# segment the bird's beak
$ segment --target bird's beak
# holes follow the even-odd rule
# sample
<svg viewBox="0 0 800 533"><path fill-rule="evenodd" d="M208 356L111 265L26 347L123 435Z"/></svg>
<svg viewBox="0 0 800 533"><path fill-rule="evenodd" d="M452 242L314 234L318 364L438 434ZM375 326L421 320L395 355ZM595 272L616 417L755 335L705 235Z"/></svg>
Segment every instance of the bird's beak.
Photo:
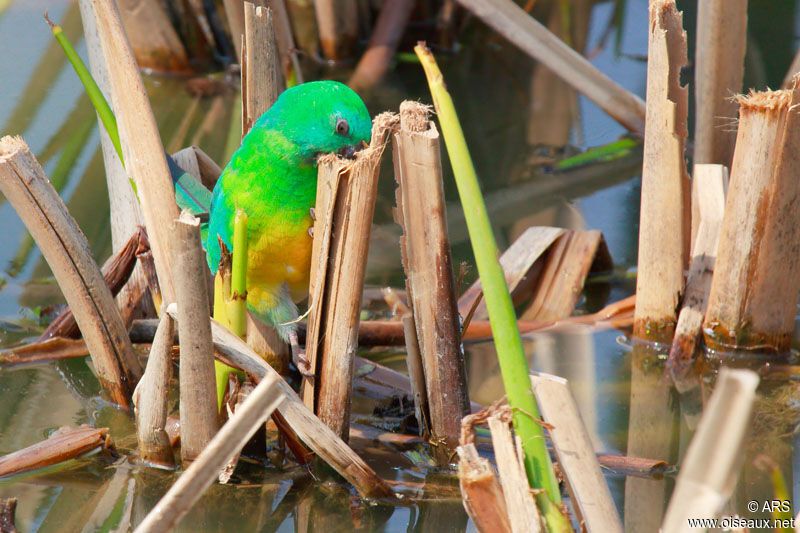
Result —
<svg viewBox="0 0 800 533"><path fill-rule="evenodd" d="M356 153L361 150L367 147L368 145L364 140L359 144L346 146L340 149L337 153L338 156L348 159L353 159Z"/></svg>

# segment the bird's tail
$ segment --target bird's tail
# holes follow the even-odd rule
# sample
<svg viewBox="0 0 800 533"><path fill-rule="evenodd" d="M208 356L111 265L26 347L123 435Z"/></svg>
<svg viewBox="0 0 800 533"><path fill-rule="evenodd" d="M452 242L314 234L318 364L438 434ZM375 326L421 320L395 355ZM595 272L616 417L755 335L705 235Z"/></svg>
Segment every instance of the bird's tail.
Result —
<svg viewBox="0 0 800 533"><path fill-rule="evenodd" d="M202 242L205 243L207 233L211 200L212 194L204 185L193 176L179 167L172 158L168 156L167 159L171 176L174 183L176 202L181 210L187 210L200 219L201 223L201 228Z"/></svg>

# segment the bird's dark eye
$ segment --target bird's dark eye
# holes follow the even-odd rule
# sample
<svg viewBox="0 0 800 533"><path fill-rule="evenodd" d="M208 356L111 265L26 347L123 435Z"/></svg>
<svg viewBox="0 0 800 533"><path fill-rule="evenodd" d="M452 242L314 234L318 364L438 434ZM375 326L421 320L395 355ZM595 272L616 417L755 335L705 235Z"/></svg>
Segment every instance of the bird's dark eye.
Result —
<svg viewBox="0 0 800 533"><path fill-rule="evenodd" d="M338 118L336 125L336 133L343 136L348 134L349 130L349 125L346 119L342 118Z"/></svg>

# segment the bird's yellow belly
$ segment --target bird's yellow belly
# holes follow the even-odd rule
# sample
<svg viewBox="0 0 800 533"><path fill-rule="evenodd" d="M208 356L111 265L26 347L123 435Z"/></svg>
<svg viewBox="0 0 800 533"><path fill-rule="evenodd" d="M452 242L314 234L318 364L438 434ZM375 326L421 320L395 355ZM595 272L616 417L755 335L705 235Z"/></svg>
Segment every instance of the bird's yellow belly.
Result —
<svg viewBox="0 0 800 533"><path fill-rule="evenodd" d="M250 239L248 251L248 267L247 276L248 300L262 300L269 297L262 292L272 292L284 282L288 285L292 299L296 302L305 298L308 293L312 240L308 233L309 223L296 226L290 232L283 227L280 236L270 232L264 232L254 239Z"/></svg>

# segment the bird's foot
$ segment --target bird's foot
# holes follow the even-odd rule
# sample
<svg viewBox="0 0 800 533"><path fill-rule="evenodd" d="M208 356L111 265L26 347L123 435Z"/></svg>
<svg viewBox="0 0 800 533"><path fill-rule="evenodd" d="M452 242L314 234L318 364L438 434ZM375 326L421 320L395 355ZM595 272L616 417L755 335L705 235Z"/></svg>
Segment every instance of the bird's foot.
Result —
<svg viewBox="0 0 800 533"><path fill-rule="evenodd" d="M292 360L300 373L304 376L313 380L315 375L310 363L305 354L305 349L300 347L296 332L292 331L289 335L289 339L292 353Z"/></svg>

